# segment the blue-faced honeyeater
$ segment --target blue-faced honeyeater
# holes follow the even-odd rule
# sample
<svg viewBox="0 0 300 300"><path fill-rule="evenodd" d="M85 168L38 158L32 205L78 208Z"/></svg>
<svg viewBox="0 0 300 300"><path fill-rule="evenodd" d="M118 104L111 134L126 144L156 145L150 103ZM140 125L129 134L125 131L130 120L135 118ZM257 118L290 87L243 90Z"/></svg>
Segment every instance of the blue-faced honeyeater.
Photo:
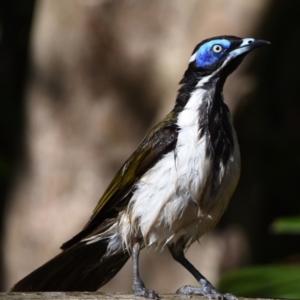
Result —
<svg viewBox="0 0 300 300"><path fill-rule="evenodd" d="M224 212L237 185L240 174L240 153L237 139L228 108L223 99L223 87L226 79L238 66L250 51L270 43L252 38L243 39L233 36L219 36L202 41L196 46L189 60L188 67L183 76L173 110L151 130L134 152L119 170L97 205L88 223L78 234L62 245L62 252L18 282L11 291L96 291L113 277L131 256L133 263L133 292L137 295L155 299L159 297L157 293L146 288L139 275L139 253L142 248L152 246L156 248L168 248L173 258L186 268L199 282L199 287L187 286L181 287L176 293L190 294L197 293L216 299L226 298L232 300L237 298L230 294L221 295L213 286L184 256L184 250L192 243L197 240L217 223Z"/></svg>

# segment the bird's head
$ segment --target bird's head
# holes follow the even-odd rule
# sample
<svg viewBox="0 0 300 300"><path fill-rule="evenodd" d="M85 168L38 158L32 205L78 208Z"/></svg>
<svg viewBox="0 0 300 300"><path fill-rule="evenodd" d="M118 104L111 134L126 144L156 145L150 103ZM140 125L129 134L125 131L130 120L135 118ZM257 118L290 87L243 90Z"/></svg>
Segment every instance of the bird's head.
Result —
<svg viewBox="0 0 300 300"><path fill-rule="evenodd" d="M222 86L228 75L234 71L242 61L247 54L256 48L270 44L268 41L251 38L241 38L233 36L218 36L203 41L196 46L190 58L188 68L181 83L185 83L189 80L202 79L200 78L207 77L213 79L219 79Z"/></svg>

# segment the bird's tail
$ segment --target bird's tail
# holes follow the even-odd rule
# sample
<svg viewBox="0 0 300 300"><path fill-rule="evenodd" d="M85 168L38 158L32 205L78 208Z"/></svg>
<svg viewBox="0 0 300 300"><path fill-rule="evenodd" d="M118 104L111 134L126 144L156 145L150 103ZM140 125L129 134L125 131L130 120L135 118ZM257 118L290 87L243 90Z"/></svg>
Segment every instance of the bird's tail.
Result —
<svg viewBox="0 0 300 300"><path fill-rule="evenodd" d="M67 249L43 265L15 284L11 291L13 292L28 291L95 291L109 281L122 267L129 258L128 252L122 251L106 256L108 240L101 240L94 243L88 244L80 242Z"/></svg>

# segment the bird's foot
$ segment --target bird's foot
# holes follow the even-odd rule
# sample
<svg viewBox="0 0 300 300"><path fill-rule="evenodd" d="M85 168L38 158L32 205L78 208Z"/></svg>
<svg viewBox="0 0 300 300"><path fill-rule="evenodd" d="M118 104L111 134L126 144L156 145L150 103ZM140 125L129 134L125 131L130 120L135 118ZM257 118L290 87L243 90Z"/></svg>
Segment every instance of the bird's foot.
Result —
<svg viewBox="0 0 300 300"><path fill-rule="evenodd" d="M133 291L134 295L139 296L141 296L150 299L160 299L159 296L157 292L153 290L146 289L143 283L135 283L137 284L133 284Z"/></svg>
<svg viewBox="0 0 300 300"><path fill-rule="evenodd" d="M238 298L237 297L233 295L228 293L224 294L219 293L210 283L205 280L201 279L200 282L200 287L196 287L187 285L180 288L176 291L176 294L183 294L187 295L194 294L200 294L209 298L213 299L222 300L226 299L227 300L238 300Z"/></svg>

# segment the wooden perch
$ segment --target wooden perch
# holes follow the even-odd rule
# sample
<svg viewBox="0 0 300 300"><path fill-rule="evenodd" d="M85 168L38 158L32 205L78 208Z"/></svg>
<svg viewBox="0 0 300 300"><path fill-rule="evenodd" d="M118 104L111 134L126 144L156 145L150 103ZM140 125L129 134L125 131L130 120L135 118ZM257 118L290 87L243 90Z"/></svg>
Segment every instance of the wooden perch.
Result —
<svg viewBox="0 0 300 300"><path fill-rule="evenodd" d="M99 299L103 300L142 300L146 298L139 297L132 294L118 293L84 292L35 292L33 293L0 293L0 300L31 299L35 300L38 299L63 300L69 300L84 299L95 300ZM162 300L169 300L174 299L179 300L181 299L186 300L190 299L191 300L208 300L208 298L202 296L196 295L187 295L165 294L160 296ZM246 299L251 300L272 300L265 298L264 299L258 298L243 298L241 297L238 299L242 300Z"/></svg>

